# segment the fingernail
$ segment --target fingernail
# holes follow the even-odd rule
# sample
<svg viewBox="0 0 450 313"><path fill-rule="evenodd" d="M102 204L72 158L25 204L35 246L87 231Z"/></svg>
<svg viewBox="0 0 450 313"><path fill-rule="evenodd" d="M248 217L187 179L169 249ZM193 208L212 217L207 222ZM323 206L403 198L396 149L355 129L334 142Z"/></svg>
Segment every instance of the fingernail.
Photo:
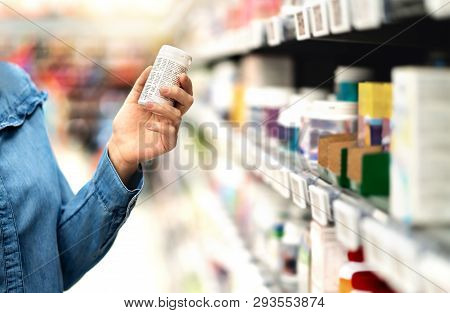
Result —
<svg viewBox="0 0 450 313"><path fill-rule="evenodd" d="M161 93L163 94L167 94L169 92L169 88L167 87L162 87L160 90Z"/></svg>

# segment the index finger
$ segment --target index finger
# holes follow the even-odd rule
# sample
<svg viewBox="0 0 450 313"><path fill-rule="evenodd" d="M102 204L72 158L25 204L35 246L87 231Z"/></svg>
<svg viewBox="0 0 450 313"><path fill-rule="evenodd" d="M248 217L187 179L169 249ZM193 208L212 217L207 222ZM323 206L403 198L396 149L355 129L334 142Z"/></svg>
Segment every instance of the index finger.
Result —
<svg viewBox="0 0 450 313"><path fill-rule="evenodd" d="M137 102L144 88L146 82L151 71L152 67L153 66L148 66L141 74L137 80L136 81L129 95L129 100L134 101L132 102Z"/></svg>
<svg viewBox="0 0 450 313"><path fill-rule="evenodd" d="M188 74L182 74L180 77L180 84L183 89L190 95L193 96L193 87L192 82L188 76L186 75Z"/></svg>

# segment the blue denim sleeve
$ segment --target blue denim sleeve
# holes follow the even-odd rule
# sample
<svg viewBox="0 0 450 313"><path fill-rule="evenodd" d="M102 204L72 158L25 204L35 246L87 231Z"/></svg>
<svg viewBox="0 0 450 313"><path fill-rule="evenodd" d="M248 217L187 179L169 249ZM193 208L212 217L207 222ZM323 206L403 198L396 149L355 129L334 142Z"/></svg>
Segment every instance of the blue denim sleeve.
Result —
<svg viewBox="0 0 450 313"><path fill-rule="evenodd" d="M129 189L124 185L110 160L106 149L105 149L93 178L74 196L62 173L60 175L60 181L63 198L63 206L59 222L58 233L58 243L65 290L69 289L89 270L101 260L113 244L119 230L129 215L143 186L143 178L142 171L138 171L132 181L131 185L133 189Z"/></svg>

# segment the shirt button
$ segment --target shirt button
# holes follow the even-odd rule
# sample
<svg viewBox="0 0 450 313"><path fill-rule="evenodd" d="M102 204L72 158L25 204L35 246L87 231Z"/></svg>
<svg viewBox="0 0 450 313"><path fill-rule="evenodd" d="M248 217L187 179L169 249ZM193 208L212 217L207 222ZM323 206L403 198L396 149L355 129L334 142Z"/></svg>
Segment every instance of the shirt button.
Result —
<svg viewBox="0 0 450 313"><path fill-rule="evenodd" d="M0 200L0 209L5 209L7 204L5 200L1 199Z"/></svg>

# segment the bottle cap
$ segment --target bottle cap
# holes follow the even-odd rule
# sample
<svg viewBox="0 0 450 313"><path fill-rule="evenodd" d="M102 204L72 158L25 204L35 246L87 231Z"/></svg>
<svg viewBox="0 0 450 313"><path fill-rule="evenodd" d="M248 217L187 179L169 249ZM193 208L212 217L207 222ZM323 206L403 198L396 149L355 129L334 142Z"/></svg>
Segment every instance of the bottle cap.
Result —
<svg viewBox="0 0 450 313"><path fill-rule="evenodd" d="M192 63L192 57L184 51L178 48L171 46L167 45L163 45L158 53L182 64L186 67L189 68Z"/></svg>

